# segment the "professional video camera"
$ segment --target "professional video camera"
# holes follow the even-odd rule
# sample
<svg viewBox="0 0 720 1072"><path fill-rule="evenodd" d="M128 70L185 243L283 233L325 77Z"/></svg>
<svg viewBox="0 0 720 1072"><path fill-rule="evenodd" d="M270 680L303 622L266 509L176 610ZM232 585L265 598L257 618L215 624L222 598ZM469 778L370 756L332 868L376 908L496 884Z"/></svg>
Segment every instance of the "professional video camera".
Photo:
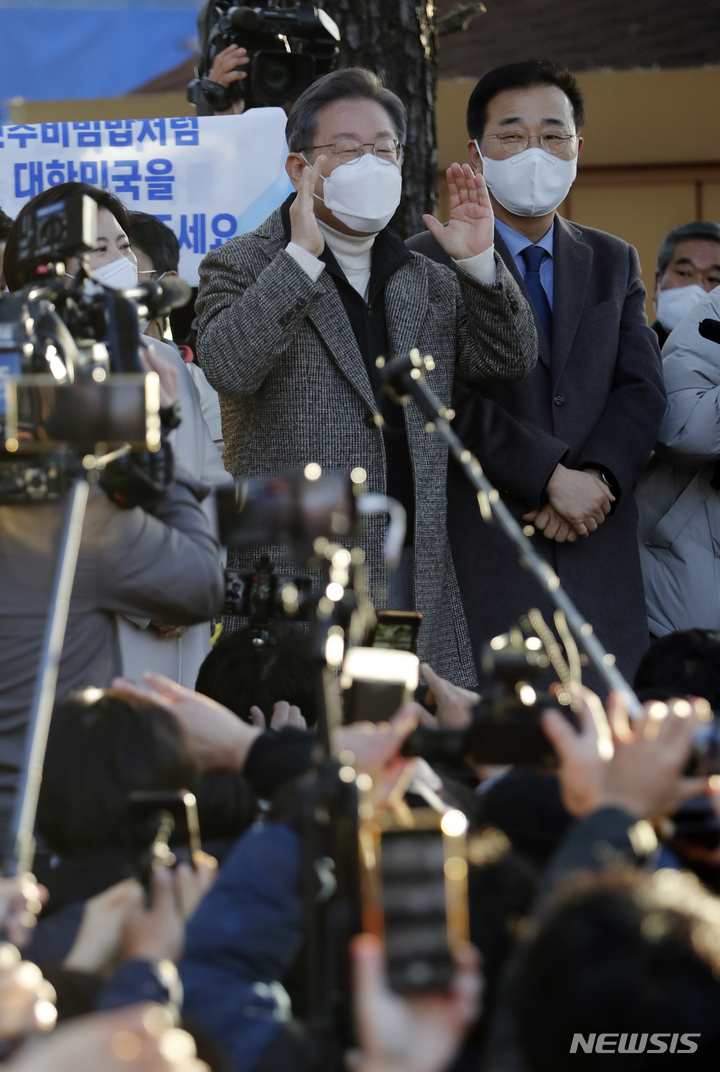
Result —
<svg viewBox="0 0 720 1072"><path fill-rule="evenodd" d="M125 506L144 501L162 492L172 478L172 456L161 444L161 425L177 418L160 411L158 377L145 374L139 361L140 339L138 318L159 315L178 304L190 291L180 280L145 284L121 293L95 283L81 265L74 280L65 274L65 260L95 248L97 205L89 196L84 196L48 205L19 218L19 260L33 268L37 279L18 292L0 296L0 503L51 501L62 497L85 460L89 469L91 456L106 459L95 468L110 494Z"/></svg>
<svg viewBox="0 0 720 1072"><path fill-rule="evenodd" d="M320 76L331 70L339 52L340 33L336 24L321 8L310 2L284 3L280 0L271 0L253 7L236 5L230 0L209 0L199 19L201 30L198 76L188 87L188 100L197 106L201 115L225 110L242 98L246 108L271 105L280 106L294 100ZM248 77L224 87L208 78L215 55L232 44L246 47L251 62L243 68Z"/></svg>

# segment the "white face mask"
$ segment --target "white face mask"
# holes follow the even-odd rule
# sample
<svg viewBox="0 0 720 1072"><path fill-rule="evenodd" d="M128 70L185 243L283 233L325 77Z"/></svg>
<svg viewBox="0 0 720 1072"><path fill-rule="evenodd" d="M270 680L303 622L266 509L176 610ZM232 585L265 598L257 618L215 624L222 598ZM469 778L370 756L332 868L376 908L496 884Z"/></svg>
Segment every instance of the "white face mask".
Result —
<svg viewBox="0 0 720 1072"><path fill-rule="evenodd" d="M91 278L110 288L118 290L132 289L138 285L138 276L137 265L124 256L123 256L91 271Z"/></svg>
<svg viewBox="0 0 720 1072"><path fill-rule="evenodd" d="M340 165L324 181L323 197L318 196L338 220L354 231L365 233L376 233L386 227L396 211L401 199L402 187L402 177L399 168L393 163L380 161L373 153L367 153L354 163Z"/></svg>
<svg viewBox="0 0 720 1072"><path fill-rule="evenodd" d="M531 147L516 155L497 160L483 156L476 139L475 144L483 164L483 176L488 187L497 201L510 212L516 215L527 217L543 216L555 210L566 197L577 173L577 155L571 160L555 156L538 147Z"/></svg>
<svg viewBox="0 0 720 1072"><path fill-rule="evenodd" d="M707 296L707 292L698 284L692 284L687 286L663 290L659 290L653 304L658 319L664 328L669 332L673 330L693 307Z"/></svg>

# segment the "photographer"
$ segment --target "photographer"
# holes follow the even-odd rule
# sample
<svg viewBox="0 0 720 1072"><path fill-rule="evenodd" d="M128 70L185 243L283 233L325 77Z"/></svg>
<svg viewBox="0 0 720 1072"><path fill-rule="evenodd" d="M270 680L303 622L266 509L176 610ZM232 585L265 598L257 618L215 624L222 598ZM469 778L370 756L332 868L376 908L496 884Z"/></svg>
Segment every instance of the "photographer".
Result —
<svg viewBox="0 0 720 1072"><path fill-rule="evenodd" d="M217 542L200 502L205 492L192 477L178 468L175 483L153 506L123 509L97 485L91 486L57 685L58 695L75 688L106 685L122 668L115 615L143 615L164 625L188 625L211 618L218 611L222 596L222 576ZM0 694L0 740L3 744L0 771L0 835L4 840L25 741L26 722L39 665L59 537L65 514L63 502L0 506L0 674L3 682ZM42 197L50 204L69 193L89 193L100 206L100 239L95 255L95 271L104 282L123 279L131 286L137 271L122 222L123 206L105 190L73 184L71 191L54 188L22 211L31 211ZM9 284L14 290L30 280L32 271L18 261L17 222L10 231L5 255ZM147 369L159 371L163 404L172 403L177 389L177 372L155 355L144 354ZM70 274L78 268L71 257L67 266Z"/></svg>
<svg viewBox="0 0 720 1072"><path fill-rule="evenodd" d="M514 280L493 253L492 213L483 181L455 164L451 171L452 219L445 229L437 224L438 238L459 263L458 274L408 251L388 225L401 199L405 108L369 70L353 68L324 75L298 98L289 114L287 172L297 192L254 233L233 239L208 254L200 267L198 361L223 399L225 464L236 476L268 476L316 463L325 469L364 470L369 492L391 495L404 505L409 524L401 564L387 580L382 550L384 521L370 517L363 540L372 597L378 605L423 612L420 651L442 676L458 684L472 685L475 673L446 533L445 469L448 451L440 437L429 437L419 413L399 409L384 399L376 361L417 348L435 357L432 387L449 406L455 372L477 382L521 379L536 363L536 338L531 317ZM230 558L230 566L253 564L258 548ZM282 548L269 551L280 572L287 572Z"/></svg>
<svg viewBox="0 0 720 1072"><path fill-rule="evenodd" d="M144 615L139 612L125 614L117 620L123 672L137 680L144 669L153 669L192 686L199 667L208 651L211 626L206 622L188 627L186 620L169 621L166 617ZM202 414L198 396L190 374L176 347L162 342L152 322L141 326L141 358L145 363L160 360L172 368L176 385L176 396L180 404L181 421L167 436L176 464L190 478L206 488L216 487L228 479ZM93 279L113 289L128 289L138 285L137 260L130 241L133 224L122 203L108 191L83 183L64 183L46 190L23 206L19 219L43 207L87 195L98 204L98 244L84 259ZM18 224L12 228L8 242L6 261L10 290L16 290L31 281L33 271L18 260ZM78 258L70 257L66 266L66 273L74 278L79 268ZM140 282L152 281L145 266ZM204 502L203 508L208 511L210 503ZM146 327L152 334L143 334ZM170 233L177 249L177 241Z"/></svg>

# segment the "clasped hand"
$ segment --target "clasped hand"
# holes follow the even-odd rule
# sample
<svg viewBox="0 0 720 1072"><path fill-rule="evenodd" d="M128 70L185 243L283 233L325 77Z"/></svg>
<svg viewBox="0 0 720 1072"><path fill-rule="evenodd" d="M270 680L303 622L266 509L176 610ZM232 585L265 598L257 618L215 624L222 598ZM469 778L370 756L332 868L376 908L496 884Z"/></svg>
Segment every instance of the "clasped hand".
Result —
<svg viewBox="0 0 720 1072"><path fill-rule="evenodd" d="M596 471L591 469L581 471L567 468L558 464L547 486L548 502L539 510L531 511L523 515L523 520L530 522L549 539L559 542L574 542L578 536L586 537L601 525L610 511L615 497Z"/></svg>

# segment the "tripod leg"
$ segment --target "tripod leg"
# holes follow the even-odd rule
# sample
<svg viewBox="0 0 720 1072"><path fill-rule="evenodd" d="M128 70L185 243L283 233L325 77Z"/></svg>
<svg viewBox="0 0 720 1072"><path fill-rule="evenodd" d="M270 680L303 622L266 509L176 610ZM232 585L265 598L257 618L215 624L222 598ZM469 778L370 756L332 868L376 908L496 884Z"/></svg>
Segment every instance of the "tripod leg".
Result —
<svg viewBox="0 0 720 1072"><path fill-rule="evenodd" d="M13 815L5 871L6 875L20 874L31 870L35 850L34 825L59 668L89 491L88 480L84 476L76 478L70 490L65 521L63 528L34 697L29 715L25 754Z"/></svg>

